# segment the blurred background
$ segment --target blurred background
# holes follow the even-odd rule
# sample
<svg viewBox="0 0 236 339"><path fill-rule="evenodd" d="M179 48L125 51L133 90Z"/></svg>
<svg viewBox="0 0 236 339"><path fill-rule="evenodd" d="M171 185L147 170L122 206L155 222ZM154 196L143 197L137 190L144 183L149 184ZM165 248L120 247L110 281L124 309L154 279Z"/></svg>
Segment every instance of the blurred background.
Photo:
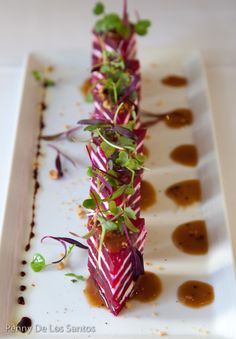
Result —
<svg viewBox="0 0 236 339"><path fill-rule="evenodd" d="M162 47L196 48L202 52L205 61L214 115L214 121L220 158L227 204L232 226L236 220L234 202L236 202L236 181L235 176L236 162L235 158L236 140L236 114L235 110L236 76L236 0L128 0L129 11L133 17L137 8L141 17L150 19L153 23L150 32L147 37L139 39L139 49L148 46ZM17 121L21 90L21 82L23 71L23 62L28 51L33 50L49 51L53 50L81 48L91 49L91 36L90 32L94 21L92 10L95 0L0 0L0 155L1 159L0 174L0 222L2 217L5 199ZM105 0L104 2L108 10L121 11L122 5L122 0ZM232 230L236 243L236 228ZM223 133L227 138L222 138Z"/></svg>

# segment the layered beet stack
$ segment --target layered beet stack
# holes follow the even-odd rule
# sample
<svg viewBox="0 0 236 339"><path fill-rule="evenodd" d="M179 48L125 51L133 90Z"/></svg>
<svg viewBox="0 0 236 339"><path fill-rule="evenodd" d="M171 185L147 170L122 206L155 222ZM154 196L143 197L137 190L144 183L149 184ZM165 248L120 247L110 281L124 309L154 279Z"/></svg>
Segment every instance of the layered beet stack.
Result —
<svg viewBox="0 0 236 339"><path fill-rule="evenodd" d="M90 198L84 201L84 206L89 209L88 232L88 241L89 253L88 266L91 276L94 280L105 303L114 315L118 314L132 293L135 282L144 271L143 264L143 255L146 232L144 219L140 215L141 184L144 160L143 153L143 144L146 131L140 127L139 103L140 97L140 68L139 61L135 59L136 51L136 41L135 24L129 23L125 5L123 19L114 14L106 15L98 21L93 32L92 75L92 92L94 103L94 111L91 119L79 122L88 126L85 129L91 132L91 140L88 145L87 149L91 162L88 172L90 179ZM102 14L101 3L96 14ZM106 27L106 21L113 22L110 26Z"/></svg>

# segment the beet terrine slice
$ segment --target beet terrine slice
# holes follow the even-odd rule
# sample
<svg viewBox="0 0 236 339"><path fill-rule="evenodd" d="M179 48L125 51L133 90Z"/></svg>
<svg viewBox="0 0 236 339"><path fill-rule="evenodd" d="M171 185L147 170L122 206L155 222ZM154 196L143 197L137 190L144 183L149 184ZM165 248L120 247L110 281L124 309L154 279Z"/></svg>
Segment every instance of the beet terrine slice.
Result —
<svg viewBox="0 0 236 339"><path fill-rule="evenodd" d="M101 263L99 268L98 265L98 256L99 236L99 232L96 232L88 241L89 252L88 253L88 266L90 273L94 280L106 305L114 315L118 315L118 314L132 293L135 282L133 277L132 256L132 251L125 239L120 245L120 249L115 248L115 252L110 243L108 241L104 243L101 254ZM139 232L131 235L131 240L134 246L143 254L144 244L147 232L144 223L144 219L140 218L135 220L135 225L139 228Z"/></svg>

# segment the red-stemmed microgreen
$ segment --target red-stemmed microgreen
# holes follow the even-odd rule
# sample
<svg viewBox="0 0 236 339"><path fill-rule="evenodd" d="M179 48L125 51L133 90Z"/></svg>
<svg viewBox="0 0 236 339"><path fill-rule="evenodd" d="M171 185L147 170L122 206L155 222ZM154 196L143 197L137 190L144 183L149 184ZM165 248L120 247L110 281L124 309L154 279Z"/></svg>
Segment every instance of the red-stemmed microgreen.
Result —
<svg viewBox="0 0 236 339"><path fill-rule="evenodd" d="M57 173L57 177L60 178L64 175L64 173L62 167L61 160L61 156L68 160L72 165L76 167L77 166L76 162L67 155L56 146L51 144L47 144L47 146L55 150L56 151L55 166Z"/></svg>
<svg viewBox="0 0 236 339"><path fill-rule="evenodd" d="M54 134L42 136L41 139L46 141L50 141L59 140L67 139L74 142L77 138L75 140L74 133L77 132L81 127L82 126L77 126L75 127L74 127L62 132Z"/></svg>

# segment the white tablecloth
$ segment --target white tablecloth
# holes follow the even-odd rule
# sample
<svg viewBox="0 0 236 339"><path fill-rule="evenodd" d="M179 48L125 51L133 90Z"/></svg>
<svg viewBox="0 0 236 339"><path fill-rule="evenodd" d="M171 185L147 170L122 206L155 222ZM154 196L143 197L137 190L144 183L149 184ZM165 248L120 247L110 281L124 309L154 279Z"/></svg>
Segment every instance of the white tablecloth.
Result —
<svg viewBox="0 0 236 339"><path fill-rule="evenodd" d="M152 22L152 28L148 37L139 39L139 48L152 45L160 47L187 47L200 49L205 59L214 115L215 126L226 200L231 232L236 256L236 215L234 203L236 203L236 162L235 158L236 138L236 115L235 108L236 86L236 0L128 0L130 11L133 15L135 7L142 17L150 18ZM91 40L90 31L94 20L91 9L96 1L68 0L0 0L0 160L0 226L2 223L15 133L19 106L23 56L30 50L72 49L80 47L89 48ZM106 0L107 8L117 10L121 9L122 1L114 0Z"/></svg>

